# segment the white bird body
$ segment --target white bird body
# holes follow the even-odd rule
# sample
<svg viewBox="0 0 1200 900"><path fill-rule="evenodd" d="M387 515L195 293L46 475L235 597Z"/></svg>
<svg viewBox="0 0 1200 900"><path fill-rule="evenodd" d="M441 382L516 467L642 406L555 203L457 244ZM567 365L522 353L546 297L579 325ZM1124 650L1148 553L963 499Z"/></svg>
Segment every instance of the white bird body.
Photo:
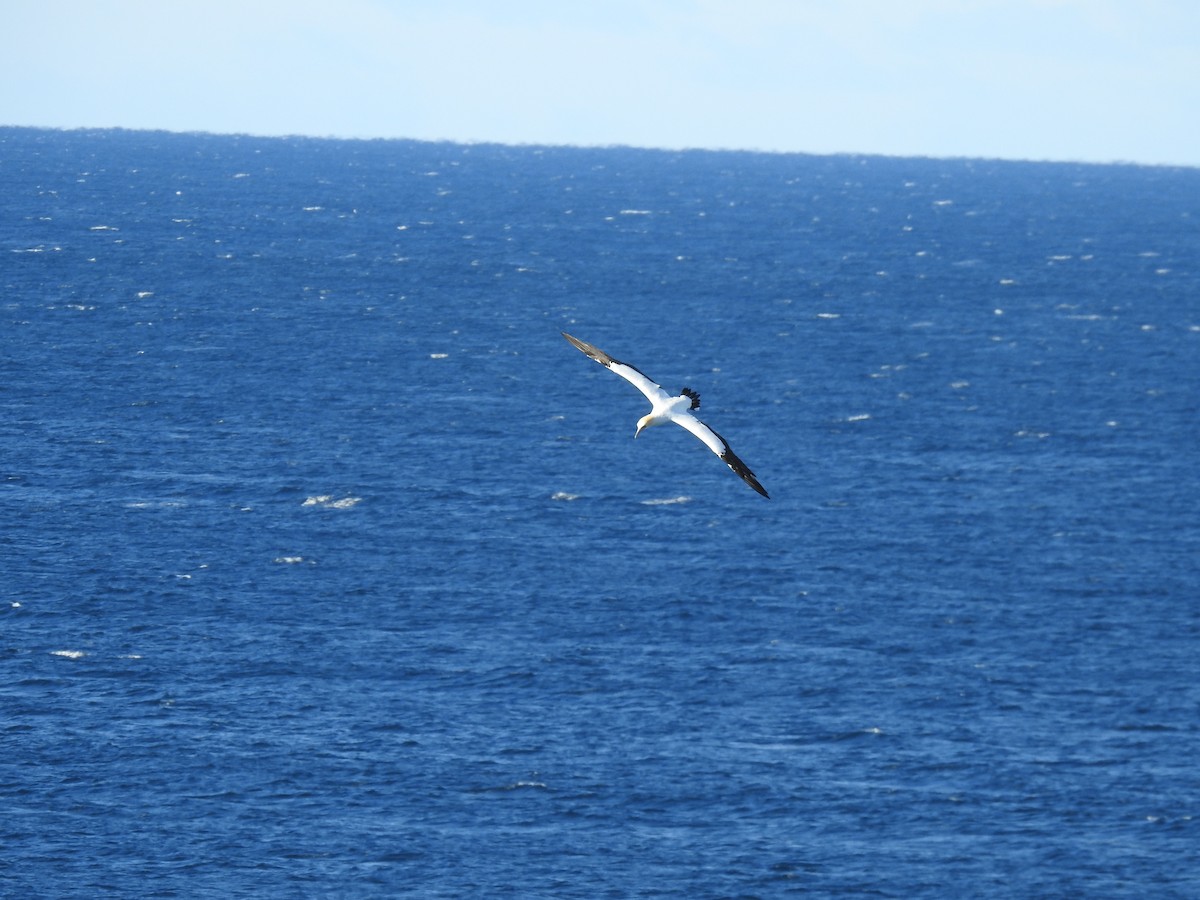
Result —
<svg viewBox="0 0 1200 900"><path fill-rule="evenodd" d="M700 403L699 394L685 387L678 395L672 395L635 367L612 358L597 348L564 332L563 336L579 350L631 383L646 396L652 405L652 411L638 420L635 438L646 428L671 423L679 425L699 439L753 489L766 498L770 497L752 472L733 452L726 441L709 426L694 416L691 411L698 408Z"/></svg>

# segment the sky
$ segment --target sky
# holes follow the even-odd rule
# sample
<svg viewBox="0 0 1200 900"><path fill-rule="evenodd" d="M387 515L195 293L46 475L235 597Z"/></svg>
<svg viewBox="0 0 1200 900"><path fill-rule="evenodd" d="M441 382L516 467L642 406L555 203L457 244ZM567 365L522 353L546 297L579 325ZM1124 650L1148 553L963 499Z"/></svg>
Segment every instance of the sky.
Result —
<svg viewBox="0 0 1200 900"><path fill-rule="evenodd" d="M228 133L587 145L1115 162L1200 166L1200 3L1189 0L346 0L0 0L0 125L131 128Z"/></svg>

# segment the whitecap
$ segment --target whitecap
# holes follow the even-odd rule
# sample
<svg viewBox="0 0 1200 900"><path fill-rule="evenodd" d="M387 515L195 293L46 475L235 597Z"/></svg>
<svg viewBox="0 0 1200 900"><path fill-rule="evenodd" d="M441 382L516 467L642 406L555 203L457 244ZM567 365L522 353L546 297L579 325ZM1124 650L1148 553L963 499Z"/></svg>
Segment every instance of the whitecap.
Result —
<svg viewBox="0 0 1200 900"><path fill-rule="evenodd" d="M341 509L347 509L356 505L362 501L362 497L354 497L350 496L338 499L335 499L333 495L308 496L302 504L305 507L319 506L324 508Z"/></svg>
<svg viewBox="0 0 1200 900"><path fill-rule="evenodd" d="M580 495L570 493L561 491L556 491L551 497L552 500L559 501L572 501L580 498Z"/></svg>
<svg viewBox="0 0 1200 900"><path fill-rule="evenodd" d="M673 505L691 502L693 498L681 495L673 498L656 498L639 501L643 505L653 506L666 505Z"/></svg>
<svg viewBox="0 0 1200 900"><path fill-rule="evenodd" d="M305 558L302 556L283 556L277 557L272 561L279 564L298 564L304 562Z"/></svg>
<svg viewBox="0 0 1200 900"><path fill-rule="evenodd" d="M51 651L49 655L53 655L65 658L74 659L79 659L84 657L87 655L84 651L68 649L59 650Z"/></svg>

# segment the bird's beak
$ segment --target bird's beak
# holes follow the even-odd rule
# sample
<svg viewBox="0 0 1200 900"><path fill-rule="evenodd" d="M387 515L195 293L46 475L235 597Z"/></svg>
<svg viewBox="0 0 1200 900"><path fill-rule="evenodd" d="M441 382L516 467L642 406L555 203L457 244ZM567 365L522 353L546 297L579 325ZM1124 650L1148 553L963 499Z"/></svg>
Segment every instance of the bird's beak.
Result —
<svg viewBox="0 0 1200 900"><path fill-rule="evenodd" d="M635 439L637 438L641 431L643 427L643 426L639 425L636 430L635 433Z"/></svg>

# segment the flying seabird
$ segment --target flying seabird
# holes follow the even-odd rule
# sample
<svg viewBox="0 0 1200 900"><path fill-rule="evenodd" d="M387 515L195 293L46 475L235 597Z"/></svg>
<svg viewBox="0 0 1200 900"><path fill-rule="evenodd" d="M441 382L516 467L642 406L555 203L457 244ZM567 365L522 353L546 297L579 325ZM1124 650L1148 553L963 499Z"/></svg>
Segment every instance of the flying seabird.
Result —
<svg viewBox="0 0 1200 900"><path fill-rule="evenodd" d="M695 436L724 461L729 468L758 493L769 499L769 495L746 465L733 452L726 440L706 424L691 414L691 410L699 408L700 402L699 394L685 386L678 395L673 396L635 367L612 358L598 348L562 331L563 336L580 351L628 381L646 396L652 404L652 411L638 420L635 438L647 427L674 422Z"/></svg>

